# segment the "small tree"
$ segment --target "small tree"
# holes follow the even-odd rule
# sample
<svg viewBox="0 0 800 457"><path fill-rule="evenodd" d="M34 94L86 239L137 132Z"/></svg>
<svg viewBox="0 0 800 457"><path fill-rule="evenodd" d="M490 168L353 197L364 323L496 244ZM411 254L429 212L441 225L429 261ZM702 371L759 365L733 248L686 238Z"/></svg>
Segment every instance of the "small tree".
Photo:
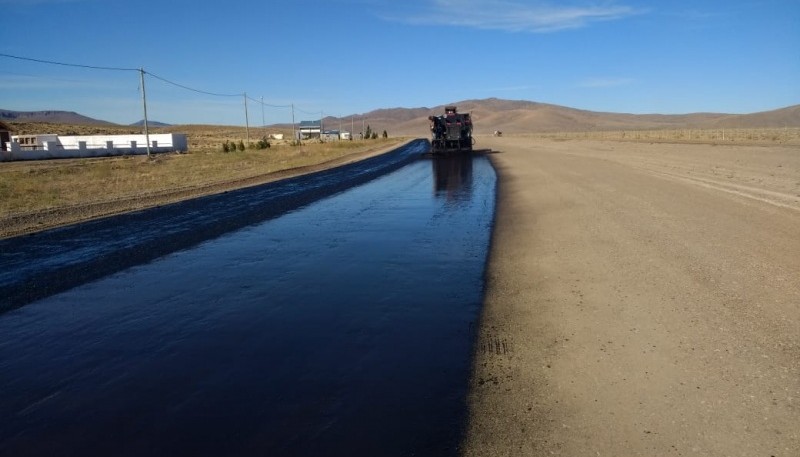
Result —
<svg viewBox="0 0 800 457"><path fill-rule="evenodd" d="M367 124L365 135L364 133L364 138L366 139L370 139L372 136L372 131L370 126L368 125Z"/></svg>
<svg viewBox="0 0 800 457"><path fill-rule="evenodd" d="M384 130L382 134L382 136L384 139L388 138L388 134L386 130Z"/></svg>
<svg viewBox="0 0 800 457"><path fill-rule="evenodd" d="M258 149L266 149L271 147L271 145L268 140L266 136L265 136L260 140L258 141L257 146Z"/></svg>
<svg viewBox="0 0 800 457"><path fill-rule="evenodd" d="M222 151L226 153L230 151L229 146L227 141L222 144Z"/></svg>
<svg viewBox="0 0 800 457"><path fill-rule="evenodd" d="M378 138L378 133L376 132L372 132L371 140L372 138L373 140Z"/></svg>
<svg viewBox="0 0 800 457"><path fill-rule="evenodd" d="M243 151L245 150L245 146L243 142L243 140L240 140L238 144L238 147L239 151Z"/></svg>

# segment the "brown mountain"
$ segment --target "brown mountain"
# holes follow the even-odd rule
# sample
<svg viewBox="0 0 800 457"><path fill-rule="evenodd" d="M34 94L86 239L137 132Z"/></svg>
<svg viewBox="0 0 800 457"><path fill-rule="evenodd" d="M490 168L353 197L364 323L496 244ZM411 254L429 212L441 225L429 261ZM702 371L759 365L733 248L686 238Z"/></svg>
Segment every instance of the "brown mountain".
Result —
<svg viewBox="0 0 800 457"><path fill-rule="evenodd" d="M770 111L747 114L697 113L674 115L596 112L531 101L490 98L479 100L467 100L448 104L457 105L460 112L471 112L476 134L484 134L499 130L509 133L566 132L601 130L624 130L702 128L767 128L800 127L800 104ZM444 113L444 105L434 107L378 109L365 114L359 114L340 118L326 117L323 125L327 129L353 130L356 135L368 124L372 130L380 134L385 130L392 135L429 136L429 115L438 115ZM115 124L66 111L43 111L27 112L0 110L0 121L43 122L77 125L111 125ZM272 126L291 129L291 125ZM157 122L149 121L150 126L158 126Z"/></svg>
<svg viewBox="0 0 800 457"><path fill-rule="evenodd" d="M800 127L800 105L764 112L749 114L697 113L674 115L595 112L542 103L491 98L482 100L468 100L451 103L457 106L460 112L471 112L476 133L490 133L497 129L507 133L524 133L570 131L699 128L753 128L776 127ZM428 108L400 108L376 110L362 115L354 115L354 132L361 132L361 119L375 131L380 133L385 130L394 135L428 135L428 116L443 114L444 105ZM350 130L350 117L340 118L329 117L324 120L326 127Z"/></svg>
<svg viewBox="0 0 800 457"><path fill-rule="evenodd" d="M0 120L6 121L29 122L41 122L76 125L115 125L109 122L91 118L74 112L64 111L18 111L4 110L0 109Z"/></svg>
<svg viewBox="0 0 800 457"><path fill-rule="evenodd" d="M722 118L715 122L715 127L736 128L767 128L796 127L800 126L800 104L776 110L750 114L735 115Z"/></svg>

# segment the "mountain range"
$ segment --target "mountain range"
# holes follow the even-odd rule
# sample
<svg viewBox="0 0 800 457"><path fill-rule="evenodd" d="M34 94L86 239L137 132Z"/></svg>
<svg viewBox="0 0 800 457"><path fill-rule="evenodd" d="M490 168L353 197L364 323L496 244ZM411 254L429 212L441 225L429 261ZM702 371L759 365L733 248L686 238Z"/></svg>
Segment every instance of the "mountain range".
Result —
<svg viewBox="0 0 800 457"><path fill-rule="evenodd" d="M596 112L537 102L506 100L492 98L480 100L467 100L455 103L459 112L471 112L475 133L484 134L498 130L508 133L564 132L606 130L679 129L685 128L702 129L727 128L769 128L800 127L800 104L776 110L747 114L703 113L679 114L675 115ZM372 129L379 132L385 129L393 134L414 135L428 135L428 115L438 115L444 113L444 105L431 108L401 108L376 110L362 116ZM323 120L326 127L337 128L340 122L345 130L350 130L350 118L327 117ZM361 131L361 115L355 118L353 131Z"/></svg>
<svg viewBox="0 0 800 457"><path fill-rule="evenodd" d="M114 123L93 118L70 111L59 111L55 110L41 111L16 111L0 109L0 121L11 122L42 122L59 124L80 125L93 125L118 126ZM171 124L148 120L148 126L153 127L166 127ZM138 121L127 126L143 126L144 120Z"/></svg>
<svg viewBox="0 0 800 457"><path fill-rule="evenodd" d="M457 106L460 112L471 112L475 133L480 134L500 130L506 133L524 133L570 131L667 129L696 128L771 128L800 127L800 105L762 112L745 114L706 113L675 114L671 115L598 112L530 101L491 98L479 100L467 100L447 104ZM428 116L443 114L445 105L433 107L377 109L368 113L339 118L330 116L323 119L324 128L359 131L368 124L372 130L380 133L384 130L393 135L411 135L428 136ZM25 112L4 110L0 109L0 121L45 122L68 124L117 125L69 111L43 111ZM156 127L170 125L149 120L147 124ZM291 128L291 125L276 125L272 128ZM143 125L140 121L130 126Z"/></svg>
<svg viewBox="0 0 800 457"><path fill-rule="evenodd" d="M46 111L13 111L0 109L0 121L23 122L43 122L63 124L84 125L114 125L113 123L96 119L79 114L75 112L50 110Z"/></svg>

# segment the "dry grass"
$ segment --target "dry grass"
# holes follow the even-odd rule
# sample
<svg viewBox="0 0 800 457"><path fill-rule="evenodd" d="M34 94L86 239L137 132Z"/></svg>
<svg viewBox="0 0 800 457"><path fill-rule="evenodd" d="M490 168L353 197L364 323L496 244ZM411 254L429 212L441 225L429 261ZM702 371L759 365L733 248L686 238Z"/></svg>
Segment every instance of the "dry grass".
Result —
<svg viewBox="0 0 800 457"><path fill-rule="evenodd" d="M800 145L800 128L738 128L736 129L680 129L607 131L561 132L528 134L524 136L547 139L580 139L626 141L708 144L779 145Z"/></svg>
<svg viewBox="0 0 800 457"><path fill-rule="evenodd" d="M223 142L245 140L246 130L240 127L196 126L180 126L152 130L188 133L191 152L183 154L160 154L149 160L146 156L137 156L0 163L0 218L55 208L122 199L162 192L203 187L212 184L240 180L291 169L324 163L347 156L386 147L398 143L401 139L323 143L307 142L300 146L289 146L287 140L263 150L249 149L224 154L221 146ZM140 133L139 129L122 127L73 126L53 124L18 123L14 125L15 133L103 134L126 133ZM250 138L253 143L266 133L261 129L250 128Z"/></svg>

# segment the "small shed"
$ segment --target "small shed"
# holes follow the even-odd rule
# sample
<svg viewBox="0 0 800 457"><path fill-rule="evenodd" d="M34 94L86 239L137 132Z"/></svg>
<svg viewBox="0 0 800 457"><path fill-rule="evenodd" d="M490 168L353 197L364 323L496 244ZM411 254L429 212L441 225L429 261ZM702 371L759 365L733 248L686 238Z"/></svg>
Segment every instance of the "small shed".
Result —
<svg viewBox="0 0 800 457"><path fill-rule="evenodd" d="M9 125L4 122L0 121L0 150L4 151L8 150L7 147L7 143L11 141L11 133L13 130L10 125Z"/></svg>
<svg viewBox="0 0 800 457"><path fill-rule="evenodd" d="M340 138L340 131L338 130L327 130L322 133L321 138L324 141L338 141Z"/></svg>
<svg viewBox="0 0 800 457"><path fill-rule="evenodd" d="M301 121L299 125L299 129L297 133L299 139L320 138L322 133L322 126L321 121Z"/></svg>

